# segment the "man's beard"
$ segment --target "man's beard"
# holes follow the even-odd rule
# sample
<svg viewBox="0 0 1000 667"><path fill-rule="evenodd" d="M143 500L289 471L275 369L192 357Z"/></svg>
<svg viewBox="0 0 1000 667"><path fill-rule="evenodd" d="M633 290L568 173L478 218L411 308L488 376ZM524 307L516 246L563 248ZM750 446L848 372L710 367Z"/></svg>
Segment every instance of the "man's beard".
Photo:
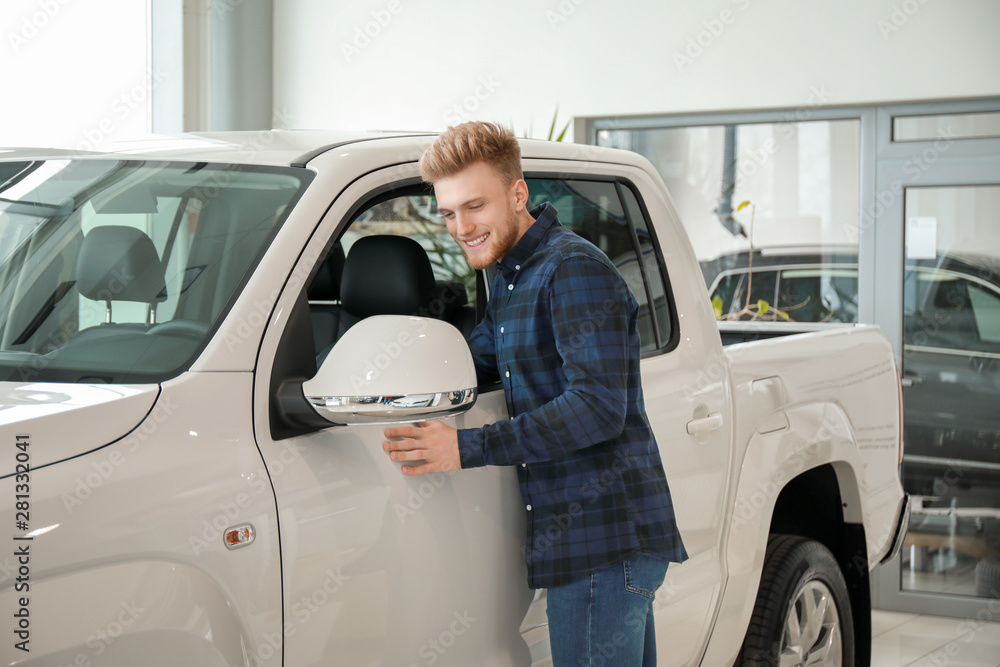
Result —
<svg viewBox="0 0 1000 667"><path fill-rule="evenodd" d="M459 242L470 266L476 270L484 269L493 263L503 258L514 246L518 239L518 222L516 212L513 208L508 207L508 213L505 226L491 230L489 242L493 243L493 251L488 255L481 255L475 258L471 257L468 249L463 243Z"/></svg>

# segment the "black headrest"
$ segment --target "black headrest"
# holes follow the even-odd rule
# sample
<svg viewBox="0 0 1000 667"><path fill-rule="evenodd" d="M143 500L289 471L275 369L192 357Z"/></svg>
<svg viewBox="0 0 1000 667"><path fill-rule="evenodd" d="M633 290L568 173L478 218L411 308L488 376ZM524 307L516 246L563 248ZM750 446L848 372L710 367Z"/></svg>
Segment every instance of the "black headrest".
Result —
<svg viewBox="0 0 1000 667"><path fill-rule="evenodd" d="M345 255L342 246L338 241L332 248L321 266L315 278L309 287L307 296L310 301L334 301L340 299L340 290L341 278L345 263Z"/></svg>
<svg viewBox="0 0 1000 667"><path fill-rule="evenodd" d="M429 303L434 285L433 271L426 253L416 240L403 236L387 235L365 236L354 242L346 259L342 276L340 293L343 309L358 317L364 317L381 314L419 314Z"/></svg>
<svg viewBox="0 0 1000 667"><path fill-rule="evenodd" d="M94 227L83 239L77 259L76 270L77 287L82 295L89 299L103 301L132 301L150 303L162 301L166 298L163 268L152 240L142 231L132 227L114 225Z"/></svg>

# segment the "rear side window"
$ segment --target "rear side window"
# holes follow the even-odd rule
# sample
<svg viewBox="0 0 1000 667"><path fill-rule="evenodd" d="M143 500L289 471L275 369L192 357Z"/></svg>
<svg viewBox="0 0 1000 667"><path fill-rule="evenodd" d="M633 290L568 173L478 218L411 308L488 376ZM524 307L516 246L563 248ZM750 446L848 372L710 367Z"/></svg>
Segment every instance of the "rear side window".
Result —
<svg viewBox="0 0 1000 667"><path fill-rule="evenodd" d="M620 182L570 179L526 178L532 207L548 201L557 209L560 222L566 227L599 247L614 263L630 288L639 305L638 324L642 352L649 352L668 346L672 338L671 304L656 244L639 201L632 188Z"/></svg>

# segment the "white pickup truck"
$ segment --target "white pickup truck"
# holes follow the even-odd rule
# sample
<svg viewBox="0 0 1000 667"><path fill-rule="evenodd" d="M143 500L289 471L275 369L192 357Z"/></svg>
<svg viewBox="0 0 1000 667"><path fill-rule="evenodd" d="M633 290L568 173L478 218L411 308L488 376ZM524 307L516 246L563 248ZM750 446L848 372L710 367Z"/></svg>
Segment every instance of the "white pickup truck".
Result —
<svg viewBox="0 0 1000 667"><path fill-rule="evenodd" d="M528 589L525 560L526 516L514 470L503 466L406 477L382 449L384 423L438 418L468 428L507 417L501 385L478 386L465 337L484 312L491 276L471 270L449 236L415 164L434 136L270 131L184 135L83 154L52 150L0 149L0 639L0 664L25 666L511 666L550 664L543 590ZM909 506L897 473L902 454L899 382L892 348L878 327L843 325L812 333L724 345L698 263L662 181L647 160L628 151L524 140L523 163L533 204L551 200L564 224L601 247L619 268L639 302L644 394L689 560L671 566L655 600L660 665L867 665L870 639L869 572L898 549ZM725 336L756 337L748 325Z"/></svg>

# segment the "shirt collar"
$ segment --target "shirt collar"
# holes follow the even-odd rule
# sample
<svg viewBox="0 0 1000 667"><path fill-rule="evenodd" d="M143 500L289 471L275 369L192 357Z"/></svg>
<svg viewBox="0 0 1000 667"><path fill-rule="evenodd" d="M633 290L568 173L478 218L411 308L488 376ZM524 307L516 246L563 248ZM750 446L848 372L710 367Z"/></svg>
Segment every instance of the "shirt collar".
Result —
<svg viewBox="0 0 1000 667"><path fill-rule="evenodd" d="M551 203L545 202L528 212L536 220L528 228L514 246L497 264L501 272L508 276L519 269L535 250L553 224L558 224L557 211Z"/></svg>

